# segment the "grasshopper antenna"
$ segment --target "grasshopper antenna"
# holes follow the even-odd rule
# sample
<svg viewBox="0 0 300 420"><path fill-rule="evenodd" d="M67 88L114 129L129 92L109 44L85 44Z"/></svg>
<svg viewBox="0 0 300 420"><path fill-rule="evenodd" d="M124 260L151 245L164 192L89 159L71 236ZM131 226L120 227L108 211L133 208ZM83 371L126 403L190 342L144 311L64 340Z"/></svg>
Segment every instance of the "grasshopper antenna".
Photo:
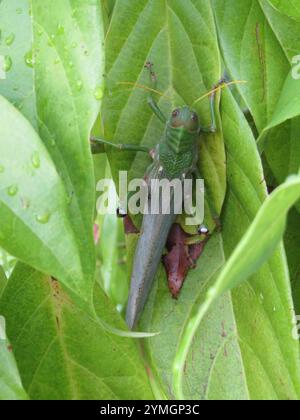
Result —
<svg viewBox="0 0 300 420"><path fill-rule="evenodd" d="M194 101L191 106L193 106L207 97L210 96L215 93L226 87L228 87L232 85L241 84L246 84L247 82L248 81L238 80L227 82L226 83L225 79L222 79L217 85L216 87L203 95Z"/></svg>

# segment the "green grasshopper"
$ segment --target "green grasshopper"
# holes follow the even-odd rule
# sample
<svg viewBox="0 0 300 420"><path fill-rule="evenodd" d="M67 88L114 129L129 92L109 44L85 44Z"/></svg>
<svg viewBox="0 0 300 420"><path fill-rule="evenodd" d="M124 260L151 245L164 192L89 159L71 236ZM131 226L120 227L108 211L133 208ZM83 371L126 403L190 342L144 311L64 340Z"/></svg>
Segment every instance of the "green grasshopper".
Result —
<svg viewBox="0 0 300 420"><path fill-rule="evenodd" d="M146 173L145 179L148 184L154 179L183 179L196 175L199 179L199 173L197 168L198 154L198 140L201 133L216 133L215 102L216 90L225 83L223 79L213 88L210 99L211 126L207 128L201 126L198 114L188 106L183 106L174 110L168 119L159 107L152 94L156 91L157 81L156 75L153 70L153 65L149 61L145 66L149 72L152 87L148 96L148 103L154 113L165 125L165 130L163 138L154 150L141 146L121 144L115 144L102 139L92 137L91 142L93 149L104 145L128 151L149 153L153 161ZM135 255L126 319L127 325L131 330L135 327L146 302L162 257L169 233L177 217L173 210L168 214L144 214L141 231ZM201 227L198 234L208 234L206 227Z"/></svg>

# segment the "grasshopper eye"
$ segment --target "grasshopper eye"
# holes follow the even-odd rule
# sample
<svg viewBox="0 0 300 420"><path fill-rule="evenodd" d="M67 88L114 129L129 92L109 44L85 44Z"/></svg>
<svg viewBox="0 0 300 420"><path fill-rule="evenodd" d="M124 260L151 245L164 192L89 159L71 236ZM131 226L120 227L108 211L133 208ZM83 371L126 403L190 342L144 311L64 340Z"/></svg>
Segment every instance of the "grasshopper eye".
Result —
<svg viewBox="0 0 300 420"><path fill-rule="evenodd" d="M179 116L180 112L177 108L176 111L175 109L172 113L172 117L174 118L177 118Z"/></svg>

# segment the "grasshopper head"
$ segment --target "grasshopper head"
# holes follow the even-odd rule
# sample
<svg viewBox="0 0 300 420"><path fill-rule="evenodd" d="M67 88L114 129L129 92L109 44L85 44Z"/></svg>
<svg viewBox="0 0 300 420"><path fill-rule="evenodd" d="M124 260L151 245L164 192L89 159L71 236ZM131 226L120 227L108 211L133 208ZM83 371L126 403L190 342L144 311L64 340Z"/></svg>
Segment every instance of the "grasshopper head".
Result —
<svg viewBox="0 0 300 420"><path fill-rule="evenodd" d="M195 132L199 131L200 127L200 125L199 118L197 113L186 106L183 107L179 108L178 108L173 111L170 119L170 123L171 127L176 128L185 127L185 129L189 132Z"/></svg>

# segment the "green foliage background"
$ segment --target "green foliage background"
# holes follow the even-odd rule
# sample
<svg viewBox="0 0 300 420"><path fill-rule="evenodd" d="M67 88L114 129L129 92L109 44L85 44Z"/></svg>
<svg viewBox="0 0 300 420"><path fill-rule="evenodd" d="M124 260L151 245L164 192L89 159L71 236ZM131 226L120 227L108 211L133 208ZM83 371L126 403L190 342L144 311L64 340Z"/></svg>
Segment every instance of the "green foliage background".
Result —
<svg viewBox="0 0 300 420"><path fill-rule="evenodd" d="M298 400L300 396L299 343L292 334L300 307L299 292L300 107L299 102L300 82L292 77L293 60L300 52L300 10L295 1L248 0L1 0L0 5L0 54L3 58L6 79L0 80L0 238L2 269L0 265L0 314L7 322L0 327L0 399L170 399L245 400L249 399ZM199 168L206 182L208 203L222 215L222 232L214 234L195 270L190 272L178 301L170 299L163 268L160 269L140 324L140 331L160 334L141 339L127 331L123 318L137 234L124 238L122 224L113 216L95 217L96 181L108 175L117 180L118 170L128 170L132 178L143 174L149 163L148 157L107 150L107 155L92 157L88 141L91 131L113 142L156 145L165 129L148 108L145 92L119 82L148 83L143 67L146 59L154 62L159 82L158 89L164 93L158 103L168 113L177 105L192 103L207 91L226 73L231 79L248 81L221 92L218 103L218 132L201 140ZM210 125L208 101L204 100L195 105L204 126ZM94 222L100 228L100 241L95 245L93 234ZM276 190L270 196L267 185Z"/></svg>

